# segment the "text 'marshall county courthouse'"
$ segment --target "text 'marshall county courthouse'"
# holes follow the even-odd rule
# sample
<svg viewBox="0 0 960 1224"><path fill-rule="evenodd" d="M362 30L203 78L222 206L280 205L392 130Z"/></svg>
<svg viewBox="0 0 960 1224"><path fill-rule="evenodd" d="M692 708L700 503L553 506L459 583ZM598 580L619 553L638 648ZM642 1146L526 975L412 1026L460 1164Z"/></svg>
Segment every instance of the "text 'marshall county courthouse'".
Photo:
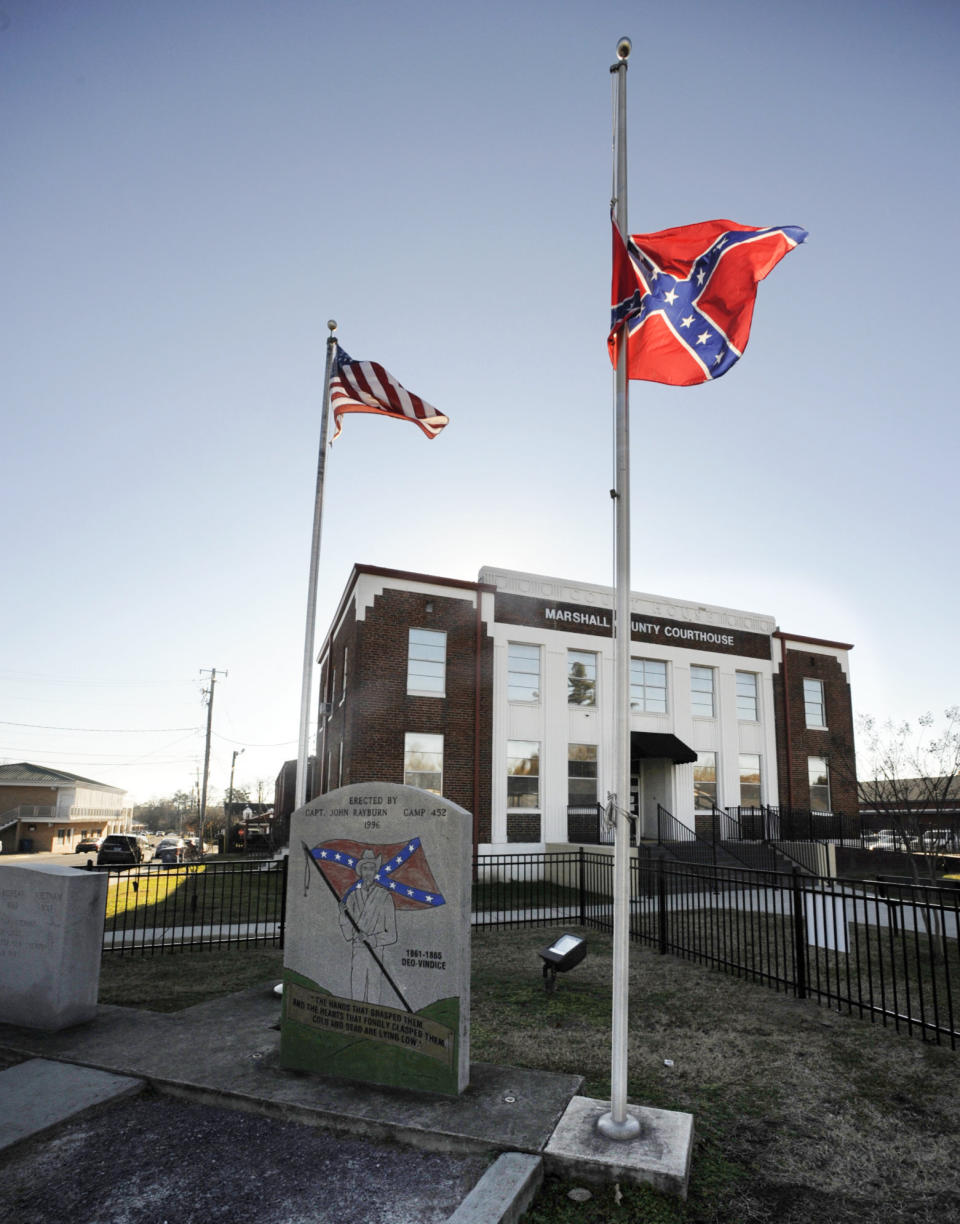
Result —
<svg viewBox="0 0 960 1224"><path fill-rule="evenodd" d="M473 813L480 852L568 842L568 808L605 802L613 785L613 591L607 587L484 566L475 582L357 564L352 572L320 652L321 682L317 751L320 792L368 780L403 782L440 793ZM631 596L630 704L632 799L642 837L656 837L658 804L692 830L699 810L762 805L855 813L858 807L850 771L831 769L832 750L853 740L847 644L779 632L771 616L636 593Z"/></svg>

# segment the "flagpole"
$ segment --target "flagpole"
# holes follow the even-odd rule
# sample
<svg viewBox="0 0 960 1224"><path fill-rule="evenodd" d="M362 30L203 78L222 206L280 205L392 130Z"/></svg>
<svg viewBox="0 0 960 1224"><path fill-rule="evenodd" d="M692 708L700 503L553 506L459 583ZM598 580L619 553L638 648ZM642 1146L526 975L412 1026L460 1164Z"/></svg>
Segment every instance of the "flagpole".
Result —
<svg viewBox="0 0 960 1224"><path fill-rule="evenodd" d="M310 714L318 577L329 409L331 372L337 343L334 333L337 327L336 320L330 319L327 324L330 334L327 339L326 361L323 389L323 405L321 422L312 541L310 561L302 678L298 750L294 808L299 809L306 801L309 722Z"/></svg>
<svg viewBox="0 0 960 1224"><path fill-rule="evenodd" d="M630 572L629 407L627 371L627 343L618 344L614 386L616 459L615 526L614 709L614 791L611 800L615 823L613 883L613 934L611 1072L611 1109L597 1121L597 1130L607 1138L623 1141L636 1137L641 1129L638 1120L627 1112L627 1070L630 910L630 753L629 687L630 681ZM622 235L627 233L626 72L632 42L622 37L617 44L617 62L609 70L616 75L614 217Z"/></svg>

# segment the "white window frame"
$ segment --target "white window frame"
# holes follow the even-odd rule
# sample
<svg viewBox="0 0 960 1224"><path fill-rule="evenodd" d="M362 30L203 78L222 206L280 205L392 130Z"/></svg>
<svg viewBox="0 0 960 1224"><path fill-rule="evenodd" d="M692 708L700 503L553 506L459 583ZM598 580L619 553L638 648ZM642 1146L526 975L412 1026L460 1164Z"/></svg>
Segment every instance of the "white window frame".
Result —
<svg viewBox="0 0 960 1224"><path fill-rule="evenodd" d="M697 760L694 764L694 771L699 767L708 764L707 758L712 758L713 774L713 786L714 790L713 801L710 807L697 806L698 790L695 771L694 773L694 811L711 811L719 805L718 752L710 750L699 752Z"/></svg>
<svg viewBox="0 0 960 1224"><path fill-rule="evenodd" d="M691 664L690 668L691 690L691 713L693 717L706 718L716 718L716 668L695 664ZM710 709L708 714L698 707L695 698L695 694L707 695L707 691L694 688L694 672L708 674L710 683L709 694Z"/></svg>
<svg viewBox="0 0 960 1224"><path fill-rule="evenodd" d="M524 642L512 642L508 643L507 656L507 698L510 703L532 706L539 704L541 700L542 684L542 649L540 644ZM510 695L513 685L511 677L515 675L528 676L535 674L537 679L536 689L531 690L533 695L529 697L522 697ZM515 647L528 651L536 651L537 668L535 673L515 668L513 664L512 652ZM530 662L530 655L524 657Z"/></svg>
<svg viewBox="0 0 960 1224"><path fill-rule="evenodd" d="M806 729L827 730L827 723L825 703L825 689L823 680L810 677L803 677L803 690L805 721ZM815 719L819 714L819 721L811 721L812 711Z"/></svg>
<svg viewBox="0 0 960 1224"><path fill-rule="evenodd" d="M444 735L440 733L426 732L406 732L404 736L404 760L403 767L404 785L418 786L419 784L408 780L410 776L415 774L438 773L439 777L438 790L431 787L418 787L442 796L443 789L444 754L445 746ZM434 754L439 753L439 771L421 769L417 770L409 769L408 764L410 758L413 753L427 753ZM416 747L410 742L415 739L438 741L439 747Z"/></svg>
<svg viewBox="0 0 960 1224"><path fill-rule="evenodd" d="M821 753L807 756L808 772L808 789L810 793L810 810L818 812L832 812L831 778L829 758ZM822 772L826 779L824 784L815 784L811 782L812 762L823 762ZM815 788L819 790L826 789L826 808L813 808L812 793Z"/></svg>
<svg viewBox="0 0 960 1224"><path fill-rule="evenodd" d="M739 721L750 722L759 722L760 704L760 693L759 674L755 672L737 670L735 674L737 717ZM740 677L749 678L753 681L753 694L741 694ZM742 700L751 700L753 713L749 717L744 715L741 704Z"/></svg>
<svg viewBox="0 0 960 1224"><path fill-rule="evenodd" d="M599 792L599 748L597 744L569 743L567 754L568 767L567 772L567 800L568 806L587 806L594 805L598 802ZM583 749L592 750L593 754L592 764L596 767L591 779L593 783L593 800L575 800L571 798L571 782L576 781L582 781L591 775L574 775L571 771L571 766L575 760L583 760L573 756L573 751ZM591 763L588 758L586 763Z"/></svg>
<svg viewBox="0 0 960 1224"><path fill-rule="evenodd" d="M763 778L761 753L740 753L738 757L739 783L739 807L762 807L762 790ZM756 786L757 792L757 798L756 803L744 803L743 791L745 763L748 759L751 762L756 762L756 769L757 783L747 783L751 787Z"/></svg>
<svg viewBox="0 0 960 1224"><path fill-rule="evenodd" d="M542 756L542 745L541 741L521 740L507 740L506 750L507 761L506 784L506 811L511 812L533 813L541 811L543 767ZM510 805L510 778L515 776L537 777L536 804ZM512 760L528 759L534 757L537 761L537 774L519 774L512 770L510 764ZM512 750L521 746L533 748L532 752Z"/></svg>
<svg viewBox="0 0 960 1224"><path fill-rule="evenodd" d="M573 708L596 708L598 701L599 669L598 655L596 651L582 650L578 648L568 648L566 665L567 705ZM592 661L593 672L592 681L593 688L591 701L579 702L571 700L570 688L572 676L572 669L575 664L583 661L579 658L574 660L573 656L589 657ZM592 679L588 676L583 679L585 683Z"/></svg>
<svg viewBox="0 0 960 1224"><path fill-rule="evenodd" d="M669 690L669 671L666 660L643 657L630 657L630 680L629 709L631 713L665 714L670 711ZM647 664L662 670L663 680L663 709L648 707L648 693L660 693L660 686L649 684L647 678ZM640 680L635 680L635 665L639 665ZM640 692L640 699L636 700L633 695L636 687Z"/></svg>
<svg viewBox="0 0 960 1224"><path fill-rule="evenodd" d="M428 629L420 626L411 626L408 631L407 674L407 695L440 698L446 697L445 687L447 650L446 652L447 635L445 630ZM414 672L411 666L414 662L435 665L439 662L441 669L438 686L419 687L413 682L419 677L430 676L429 672ZM436 660L423 653L415 653L415 647L430 647L434 650L442 648L442 660ZM435 641L431 643L427 642L414 642L414 633L430 635Z"/></svg>

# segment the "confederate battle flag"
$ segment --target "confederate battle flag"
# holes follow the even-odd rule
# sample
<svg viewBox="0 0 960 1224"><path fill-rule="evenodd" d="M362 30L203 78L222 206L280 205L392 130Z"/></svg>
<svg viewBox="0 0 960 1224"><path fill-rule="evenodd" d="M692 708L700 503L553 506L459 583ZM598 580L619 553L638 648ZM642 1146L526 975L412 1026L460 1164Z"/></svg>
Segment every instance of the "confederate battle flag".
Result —
<svg viewBox="0 0 960 1224"><path fill-rule="evenodd" d="M372 881L390 894L396 909L421 909L445 904L445 900L437 887L419 838L415 837L404 842L385 844L362 843L346 839L336 839L318 845L308 851L340 900L357 888L359 882L357 865L361 858L373 856L381 861Z"/></svg>
<svg viewBox="0 0 960 1224"><path fill-rule="evenodd" d="M720 219L651 233L629 235L625 241L614 220L611 327L607 344L614 366L620 344L627 335L627 378L676 385L693 385L718 378L729 370L743 353L749 336L757 285L785 254L807 238L807 231L795 226L757 228Z"/></svg>

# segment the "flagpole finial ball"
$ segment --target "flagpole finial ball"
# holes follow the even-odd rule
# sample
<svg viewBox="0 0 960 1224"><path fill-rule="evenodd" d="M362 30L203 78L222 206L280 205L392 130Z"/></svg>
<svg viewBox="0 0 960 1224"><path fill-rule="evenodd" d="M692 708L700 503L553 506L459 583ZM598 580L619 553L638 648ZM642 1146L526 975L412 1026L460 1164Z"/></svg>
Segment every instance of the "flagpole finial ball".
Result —
<svg viewBox="0 0 960 1224"><path fill-rule="evenodd" d="M618 40L616 52L619 60L624 61L629 57L632 49L632 41L627 37L623 37Z"/></svg>
<svg viewBox="0 0 960 1224"><path fill-rule="evenodd" d="M328 319L327 324L328 329L332 332L336 330L338 326L337 321L333 319Z"/></svg>

